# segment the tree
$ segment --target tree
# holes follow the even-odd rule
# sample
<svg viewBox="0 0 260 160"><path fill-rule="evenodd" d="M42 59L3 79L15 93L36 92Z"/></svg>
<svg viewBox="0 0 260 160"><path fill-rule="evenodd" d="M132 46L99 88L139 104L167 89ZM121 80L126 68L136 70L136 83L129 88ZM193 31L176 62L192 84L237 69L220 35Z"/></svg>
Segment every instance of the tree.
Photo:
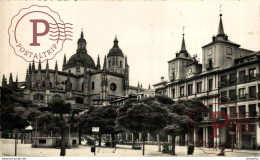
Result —
<svg viewBox="0 0 260 160"><path fill-rule="evenodd" d="M118 121L119 125L120 125L130 131L130 132L137 133L141 132L144 136L148 133L157 132L157 131L162 129L166 126L168 122L170 117L169 116L167 108L155 98L153 97L148 97L150 98L146 98L139 100L130 100L125 103L125 105L119 108L118 117ZM145 140L143 135L143 156L144 154L144 149L145 145L144 144Z"/></svg>
<svg viewBox="0 0 260 160"><path fill-rule="evenodd" d="M172 147L171 154L175 156L175 142L176 136L181 134L188 133L190 128L194 127L194 123L196 124L202 121L204 116L205 117L208 115L209 109L203 105L203 103L198 100L182 100L177 102L172 105L168 106L168 108L170 112L171 120L169 124L164 128L165 133L170 134L172 137L172 143L171 141Z"/></svg>
<svg viewBox="0 0 260 160"><path fill-rule="evenodd" d="M66 154L66 129L67 129L69 125L69 121L70 117L68 116L70 113L72 108L70 103L66 103L64 100L60 99L54 99L47 105L49 106L52 113L54 114L58 114L60 116L56 117L58 116L52 117L54 116L50 113L46 113L47 115L48 116L49 114L49 117L54 118L54 121L59 128L60 128L61 140L61 149L60 156L65 156ZM46 116L46 115L44 116L45 118Z"/></svg>
<svg viewBox="0 0 260 160"><path fill-rule="evenodd" d="M83 132L86 133L92 134L91 128L94 127L99 127L99 145L101 145L101 138L102 134L111 134L112 141L112 145L115 146L115 134L116 134L122 131L118 126L116 126L117 111L117 107L115 106L106 106L102 107L96 107L91 109L87 112L80 116L80 122L82 129Z"/></svg>
<svg viewBox="0 0 260 160"><path fill-rule="evenodd" d="M1 123L1 130L4 132L10 133L11 132L15 129L21 130L28 126L29 126L29 121L33 119L35 113L36 115L38 111L32 103L32 102L28 100L24 100L23 97L22 92L19 92L13 89L7 88L1 88L1 105L0 103L1 111L1 117L0 115Z"/></svg>

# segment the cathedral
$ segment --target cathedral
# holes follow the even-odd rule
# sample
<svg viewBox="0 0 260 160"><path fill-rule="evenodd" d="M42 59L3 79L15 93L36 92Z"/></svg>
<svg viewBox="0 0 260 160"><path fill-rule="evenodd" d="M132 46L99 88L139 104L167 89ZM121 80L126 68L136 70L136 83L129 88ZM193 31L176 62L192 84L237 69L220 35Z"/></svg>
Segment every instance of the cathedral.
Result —
<svg viewBox="0 0 260 160"><path fill-rule="evenodd" d="M136 95L141 92L146 90L139 86L137 87L129 86L129 66L127 62L127 58L119 47L117 37L115 37L113 46L105 56L103 65L101 67L99 55L96 64L90 55L87 51L87 43L84 37L83 30L77 42L77 48L76 53L71 56L67 62L66 55L64 57L62 71L60 71L56 60L55 69L50 69L48 61L47 61L45 69L42 69L42 63L39 61L37 70L34 62L29 64L29 67L27 71L25 82L14 82L11 74L10 73L9 83L7 86L7 79L3 75L2 87L10 87L23 88L24 99L29 100L41 107L47 106L48 102L53 99L63 99L71 102L75 108L82 110L86 109L89 106L103 106L111 104L110 103L119 99L126 98L132 95Z"/></svg>

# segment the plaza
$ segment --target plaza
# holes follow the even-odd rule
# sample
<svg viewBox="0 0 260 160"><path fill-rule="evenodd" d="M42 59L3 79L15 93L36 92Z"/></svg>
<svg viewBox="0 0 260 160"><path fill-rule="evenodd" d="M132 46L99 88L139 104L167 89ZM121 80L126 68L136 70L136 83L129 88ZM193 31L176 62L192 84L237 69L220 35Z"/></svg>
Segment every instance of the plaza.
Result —
<svg viewBox="0 0 260 160"><path fill-rule="evenodd" d="M131 157L142 157L142 150L133 150L130 145L119 145L115 148L105 147L104 144L100 147L97 147L96 153L95 157L126 157L124 156ZM49 148L32 148L30 144L21 144L20 140L18 140L17 149L17 156L20 157L58 157L61 149ZM66 149L66 157L94 157L94 153L91 153L91 145L79 145L79 148ZM232 153L230 149L226 149L226 157L259 157L260 155L259 151L255 150L233 150ZM1 148L0 153L3 156L9 156L14 157L14 139L1 139L0 144ZM216 150L205 148L199 148L195 147L194 155L190 155L187 157L216 157L220 150ZM145 157L173 157L169 154L164 154L158 151L158 145L145 145ZM179 157L183 157L187 156L187 146L176 146L176 155L175 156Z"/></svg>

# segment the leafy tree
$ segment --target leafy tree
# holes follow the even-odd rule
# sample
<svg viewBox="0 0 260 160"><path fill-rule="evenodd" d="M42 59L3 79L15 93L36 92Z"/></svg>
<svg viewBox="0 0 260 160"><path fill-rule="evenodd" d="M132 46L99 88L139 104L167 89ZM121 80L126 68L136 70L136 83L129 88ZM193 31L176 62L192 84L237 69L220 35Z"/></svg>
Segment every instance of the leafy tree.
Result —
<svg viewBox="0 0 260 160"><path fill-rule="evenodd" d="M43 118L47 118L54 119L54 121L59 128L60 128L61 140L61 149L60 156L65 156L66 154L66 145L65 147L66 139L66 129L68 128L69 124L69 119L70 119L69 115L72 109L70 103L66 103L64 100L60 99L54 99L47 105L50 107L51 113L46 112L46 113ZM55 116L56 113L59 116ZM54 118L53 116L52 114L54 114Z"/></svg>
<svg viewBox="0 0 260 160"><path fill-rule="evenodd" d="M204 107L203 103L198 100L182 100L177 102L172 105L168 106L168 108L170 112L171 120L169 124L164 129L165 133L172 135L172 143L171 141L172 147L171 154L175 156L175 140L177 135L182 135L180 134L188 133L190 128L192 132L193 131L192 129L194 125L194 123L196 124L202 121L204 116L205 117L208 115L209 109L205 107Z"/></svg>
<svg viewBox="0 0 260 160"><path fill-rule="evenodd" d="M130 100L125 103L125 105L119 108L118 117L118 124L127 129L135 134L140 132L144 135L155 132L155 133L164 128L167 124L169 120L168 112L166 108L162 103L158 102L158 99L154 97L148 97L150 98L146 98L139 100ZM144 154L144 146L145 148L144 142L145 140L143 135L143 156Z"/></svg>
<svg viewBox="0 0 260 160"><path fill-rule="evenodd" d="M122 128L116 126L117 111L117 107L115 106L106 106L102 107L96 107L91 109L87 112L80 116L80 125L82 129L82 132L90 134L92 134L92 130L91 132L92 127L99 127L99 145L101 145L101 138L102 134L111 134L113 145L114 147L115 145L115 134L116 134L122 131Z"/></svg>
<svg viewBox="0 0 260 160"><path fill-rule="evenodd" d="M29 121L33 119L34 115L32 114L37 114L37 110L31 101L25 100L24 101L23 96L21 92L17 92L16 90L7 88L1 88L1 105L0 103L1 111L1 117L0 115L1 123L1 130L4 132L10 133L11 132L16 128L19 130L23 129L27 126L29 126Z"/></svg>

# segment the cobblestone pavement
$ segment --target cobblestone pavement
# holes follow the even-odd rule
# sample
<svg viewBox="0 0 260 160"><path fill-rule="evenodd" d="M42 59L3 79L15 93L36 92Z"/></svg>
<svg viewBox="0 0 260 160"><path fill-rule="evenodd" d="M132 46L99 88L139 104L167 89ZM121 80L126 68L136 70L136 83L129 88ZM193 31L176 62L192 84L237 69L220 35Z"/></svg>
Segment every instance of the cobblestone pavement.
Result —
<svg viewBox="0 0 260 160"><path fill-rule="evenodd" d="M117 145L117 148L97 147L96 157L100 157L142 157L142 150L133 150L130 145ZM50 148L32 148L30 144L20 144L20 141L18 141L17 154L20 157L55 157L59 156L60 149ZM66 149L66 156L71 157L92 157L95 155L91 151L91 146L80 145L78 148ZM225 155L228 157L260 157L260 152L253 150L235 150L231 153L230 149L226 149ZM14 156L14 140L6 139L1 139L0 144L1 148L0 151L0 155L5 156ZM199 148L195 147L194 155L189 155L189 157L216 157L220 150L216 150L205 148ZM158 152L158 146L154 145L145 145L145 156L152 157L160 157L158 156L167 157L173 156L168 154L163 154L160 152ZM182 157L187 156L187 147L183 146L176 146L176 152L177 156L181 156Z"/></svg>

